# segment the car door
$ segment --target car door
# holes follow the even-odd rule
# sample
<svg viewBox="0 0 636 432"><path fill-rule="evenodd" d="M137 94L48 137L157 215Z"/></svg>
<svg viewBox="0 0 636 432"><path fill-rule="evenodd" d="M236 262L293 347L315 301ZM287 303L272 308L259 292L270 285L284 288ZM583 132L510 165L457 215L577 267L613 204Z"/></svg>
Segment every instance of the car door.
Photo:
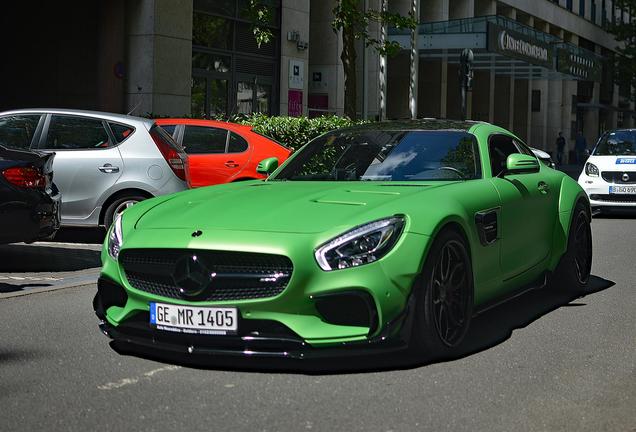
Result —
<svg viewBox="0 0 636 432"><path fill-rule="evenodd" d="M78 116L51 114L45 123L44 130L39 145L40 149L55 152L54 169L55 182L62 193L62 223L69 225L76 223L82 224L87 218L95 217L97 203L102 194L114 185L121 176L124 167L121 155L105 122L100 119Z"/></svg>
<svg viewBox="0 0 636 432"><path fill-rule="evenodd" d="M249 160L248 144L244 139L235 133L224 129L212 127L186 125L183 132L181 143L188 155L189 161L191 182L193 187L198 187L229 182L236 178Z"/></svg>
<svg viewBox="0 0 636 432"><path fill-rule="evenodd" d="M502 134L494 134L489 137L488 146L493 185L498 191L501 201L501 267L504 279L508 279L531 269L547 257L550 251L553 237L554 224L556 220L559 191L557 185L552 184L552 179L545 167L541 163L539 172L509 175L504 173L507 157L513 153L533 154L521 143L516 141L514 137Z"/></svg>

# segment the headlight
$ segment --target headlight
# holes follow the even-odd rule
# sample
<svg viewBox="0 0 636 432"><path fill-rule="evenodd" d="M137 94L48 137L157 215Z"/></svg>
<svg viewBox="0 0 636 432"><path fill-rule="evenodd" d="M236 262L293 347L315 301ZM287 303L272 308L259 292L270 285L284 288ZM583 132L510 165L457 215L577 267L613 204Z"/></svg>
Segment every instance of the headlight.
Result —
<svg viewBox="0 0 636 432"><path fill-rule="evenodd" d="M113 259L117 260L123 242L122 227L122 218L121 214L118 214L115 219L109 233L108 240L108 250L109 254Z"/></svg>
<svg viewBox="0 0 636 432"><path fill-rule="evenodd" d="M404 218L400 216L395 216L390 218L378 220L355 228L325 243L316 249L315 257L320 267L326 271L359 266L373 262L383 257L394 247L402 231L404 224Z"/></svg>
<svg viewBox="0 0 636 432"><path fill-rule="evenodd" d="M589 162L585 164L585 173L589 176L591 176L598 177L599 173L598 167L597 166Z"/></svg>

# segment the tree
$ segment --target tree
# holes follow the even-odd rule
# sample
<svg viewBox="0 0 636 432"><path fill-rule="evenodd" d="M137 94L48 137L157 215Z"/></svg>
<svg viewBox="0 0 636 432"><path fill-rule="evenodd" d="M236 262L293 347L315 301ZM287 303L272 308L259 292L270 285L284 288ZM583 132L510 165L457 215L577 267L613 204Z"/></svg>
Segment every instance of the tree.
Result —
<svg viewBox="0 0 636 432"><path fill-rule="evenodd" d="M374 23L390 26L400 29L414 29L417 25L417 19L410 14L407 16L375 10L364 11L361 0L338 0L333 10L334 18L332 22L332 27L335 32L342 31L343 47L340 58L343 64L345 81L344 114L350 118L355 120L357 116L356 103L356 61L357 55L355 46L356 40L362 40L366 47L372 47L381 55L396 55L400 49L398 42L382 41L373 37L369 32L369 24Z"/></svg>
<svg viewBox="0 0 636 432"><path fill-rule="evenodd" d="M620 86L626 86L629 90L630 99L635 100L634 88L636 87L636 0L615 0L615 7L630 14L628 20L624 21L622 17L609 25L609 31L615 35L615 39L620 45L616 50L618 55L615 56L615 77Z"/></svg>

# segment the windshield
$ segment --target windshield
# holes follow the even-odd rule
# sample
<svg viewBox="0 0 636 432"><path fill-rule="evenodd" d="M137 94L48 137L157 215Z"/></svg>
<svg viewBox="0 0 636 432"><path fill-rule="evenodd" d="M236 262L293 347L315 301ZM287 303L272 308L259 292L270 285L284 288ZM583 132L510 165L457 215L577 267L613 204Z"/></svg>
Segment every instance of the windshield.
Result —
<svg viewBox="0 0 636 432"><path fill-rule="evenodd" d="M624 130L622 131L616 131L607 133L602 137L594 150L593 155L602 156L636 155L636 130Z"/></svg>
<svg viewBox="0 0 636 432"><path fill-rule="evenodd" d="M474 136L463 131L406 131L350 130L332 132L318 137L309 143L291 160L282 169L272 180L285 180L362 181L411 181L434 180L464 180L481 178L481 173L476 140Z"/></svg>

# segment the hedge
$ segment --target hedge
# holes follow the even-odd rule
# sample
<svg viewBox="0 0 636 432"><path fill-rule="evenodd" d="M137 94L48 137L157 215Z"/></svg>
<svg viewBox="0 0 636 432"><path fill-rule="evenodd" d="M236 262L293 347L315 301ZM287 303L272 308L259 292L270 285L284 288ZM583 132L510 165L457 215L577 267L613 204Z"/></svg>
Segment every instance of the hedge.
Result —
<svg viewBox="0 0 636 432"><path fill-rule="evenodd" d="M340 128L369 122L363 120L353 121L346 117L326 116L313 118L301 117L272 117L262 114L254 114L248 117L229 119L229 120L237 123L251 125L254 131L258 133L269 137L295 150L299 148L312 139L326 132Z"/></svg>

